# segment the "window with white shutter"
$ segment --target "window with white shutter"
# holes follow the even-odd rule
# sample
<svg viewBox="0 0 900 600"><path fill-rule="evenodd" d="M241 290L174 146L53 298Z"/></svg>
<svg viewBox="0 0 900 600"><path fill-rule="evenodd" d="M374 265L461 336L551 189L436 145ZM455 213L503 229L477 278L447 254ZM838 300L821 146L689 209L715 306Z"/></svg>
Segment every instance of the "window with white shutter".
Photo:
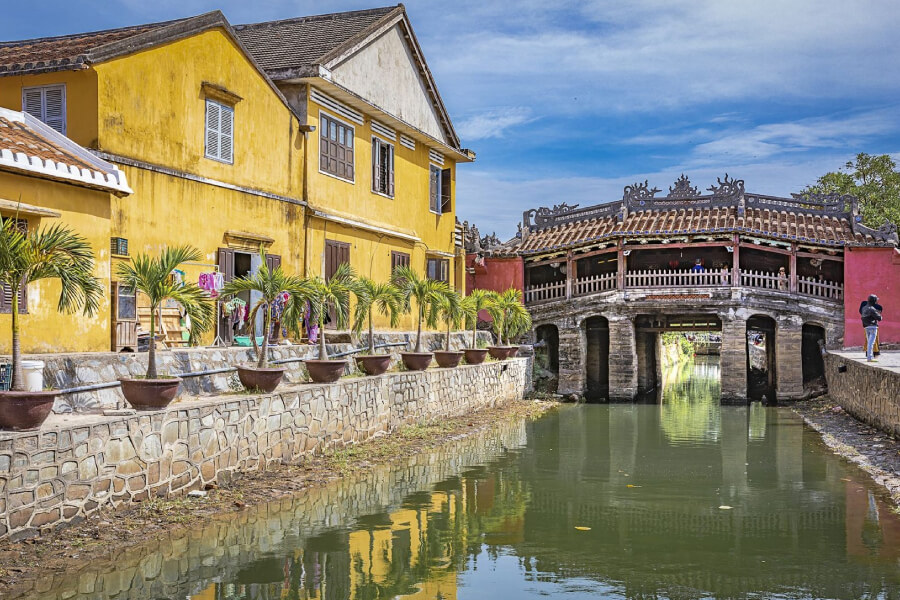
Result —
<svg viewBox="0 0 900 600"><path fill-rule="evenodd" d="M394 146L376 137L372 137L372 144L373 172L373 191L382 194L393 197L394 195Z"/></svg>
<svg viewBox="0 0 900 600"><path fill-rule="evenodd" d="M429 207L431 211L441 215L442 181L442 177L441 170L438 166L430 165Z"/></svg>
<svg viewBox="0 0 900 600"><path fill-rule="evenodd" d="M207 99L206 104L205 131L205 157L226 163L233 164L233 127L234 111L232 107Z"/></svg>
<svg viewBox="0 0 900 600"><path fill-rule="evenodd" d="M22 93L22 105L23 111L35 117L61 134L66 135L66 89L64 84L47 86L23 88Z"/></svg>

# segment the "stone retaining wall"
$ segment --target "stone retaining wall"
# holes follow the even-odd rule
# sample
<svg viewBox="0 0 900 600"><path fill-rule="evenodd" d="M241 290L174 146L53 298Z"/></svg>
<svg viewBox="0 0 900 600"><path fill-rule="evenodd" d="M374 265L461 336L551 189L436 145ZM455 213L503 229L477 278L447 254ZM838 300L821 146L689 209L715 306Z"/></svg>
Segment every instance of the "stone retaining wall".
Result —
<svg viewBox="0 0 900 600"><path fill-rule="evenodd" d="M0 433L0 538L30 536L44 529L82 518L102 507L157 496L180 495L206 484L227 479L235 473L261 469L328 448L363 441L408 424L455 416L519 398L524 394L531 361L527 357L449 369L392 373L377 377L346 378L333 385L285 385L273 395L236 395L176 402L167 409L122 417L91 415L53 415L39 432Z"/></svg>
<svg viewBox="0 0 900 600"><path fill-rule="evenodd" d="M825 368L828 387L828 395L850 414L856 418L894 436L900 436L900 374L830 353L825 356Z"/></svg>
<svg viewBox="0 0 900 600"><path fill-rule="evenodd" d="M145 374L147 366L147 352L139 353L72 353L29 356L45 362L44 383L59 390L115 381L121 377L131 377ZM213 370L256 361L253 349L249 347L214 348L194 348L157 351L158 365L160 374L171 374ZM54 408L55 413L83 412L124 406L124 399L119 387L58 396ZM235 372L184 379L179 394L193 396L233 392L240 389ZM400 352L410 350L415 342L415 332L375 332L375 345L401 343L406 345L381 349L380 352L390 352L398 361ZM310 345L277 346L270 347L270 360L318 358L318 346ZM338 332L326 334L329 356L367 345L367 335L361 342L358 336ZM302 362L295 361L283 364L286 369L285 379L289 382L306 382L307 374ZM422 343L427 350L443 348L445 335L435 332L424 332ZM451 338L451 348L459 349L469 346L471 332L454 332ZM490 332L479 331L479 343L491 344Z"/></svg>

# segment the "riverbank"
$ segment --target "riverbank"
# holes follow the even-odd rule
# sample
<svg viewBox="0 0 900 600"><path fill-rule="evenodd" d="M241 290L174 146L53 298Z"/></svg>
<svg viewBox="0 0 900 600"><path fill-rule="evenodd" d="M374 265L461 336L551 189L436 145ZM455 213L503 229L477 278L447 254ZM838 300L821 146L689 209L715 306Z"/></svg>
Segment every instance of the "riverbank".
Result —
<svg viewBox="0 0 900 600"><path fill-rule="evenodd" d="M0 542L0 597L21 593L48 573L62 572L71 567L73 561L100 560L130 547L145 543L180 530L197 527L216 518L222 518L250 507L300 494L351 473L361 473L403 457L415 455L516 420L536 418L557 404L553 402L530 400L509 401L498 407L484 409L459 418L441 419L419 425L404 427L392 434L320 455L306 456L295 463L276 466L267 471L247 473L222 486L208 486L201 496L150 500L124 505L117 509L99 511L81 522L42 537L16 542Z"/></svg>
<svg viewBox="0 0 900 600"><path fill-rule="evenodd" d="M896 508L900 511L900 441L869 425L858 420L849 414L836 402L827 396L795 403L791 407L810 426L821 434L824 442L832 451L857 465L871 476L876 483L888 490Z"/></svg>

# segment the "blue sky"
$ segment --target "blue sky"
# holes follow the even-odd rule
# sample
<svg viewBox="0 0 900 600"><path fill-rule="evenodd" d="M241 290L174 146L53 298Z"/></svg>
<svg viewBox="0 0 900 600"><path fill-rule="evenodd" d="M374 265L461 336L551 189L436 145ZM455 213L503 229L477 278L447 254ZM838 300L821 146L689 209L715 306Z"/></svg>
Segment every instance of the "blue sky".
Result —
<svg viewBox="0 0 900 600"><path fill-rule="evenodd" d="M464 145L478 152L477 163L460 167L458 175L458 214L476 223L484 234L495 229L503 238L512 235L524 209L561 203L587 205L621 198L622 186L645 179L664 190L683 172L703 190L725 173L745 180L748 191L780 195L794 193L826 171L836 169L859 152L900 154L900 9L895 0L767 0L741 1L617 0L430 1L410 0L405 6ZM0 26L0 39L6 40L78 32L181 17L220 8L233 24L379 6L385 2L282 0L46 0L40 3L7 3Z"/></svg>

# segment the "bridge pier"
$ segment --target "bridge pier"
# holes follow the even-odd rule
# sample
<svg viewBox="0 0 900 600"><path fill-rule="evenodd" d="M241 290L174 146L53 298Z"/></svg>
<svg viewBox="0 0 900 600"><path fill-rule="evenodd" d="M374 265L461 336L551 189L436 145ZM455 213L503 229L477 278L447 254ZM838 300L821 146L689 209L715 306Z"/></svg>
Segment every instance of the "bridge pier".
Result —
<svg viewBox="0 0 900 600"><path fill-rule="evenodd" d="M609 400L614 401L629 401L634 399L638 392L638 367L637 342L634 322L630 317L608 315L609 327Z"/></svg>
<svg viewBox="0 0 900 600"><path fill-rule="evenodd" d="M722 321L722 341L720 355L721 395L722 401L745 401L747 397L747 333L746 320L730 312L719 315Z"/></svg>
<svg viewBox="0 0 900 600"><path fill-rule="evenodd" d="M637 394L643 394L656 389L659 378L657 355L657 344L658 334L655 332L638 330L636 334L637 378Z"/></svg>
<svg viewBox="0 0 900 600"><path fill-rule="evenodd" d="M803 375L802 368L802 335L803 319L795 315L782 315L776 321L776 396L778 400L795 400L804 397Z"/></svg>
<svg viewBox="0 0 900 600"><path fill-rule="evenodd" d="M564 395L573 394L583 394L586 388L585 370L586 356L586 336L583 327L574 324L576 319L566 319L564 323L558 323L559 347L559 379L557 392Z"/></svg>

